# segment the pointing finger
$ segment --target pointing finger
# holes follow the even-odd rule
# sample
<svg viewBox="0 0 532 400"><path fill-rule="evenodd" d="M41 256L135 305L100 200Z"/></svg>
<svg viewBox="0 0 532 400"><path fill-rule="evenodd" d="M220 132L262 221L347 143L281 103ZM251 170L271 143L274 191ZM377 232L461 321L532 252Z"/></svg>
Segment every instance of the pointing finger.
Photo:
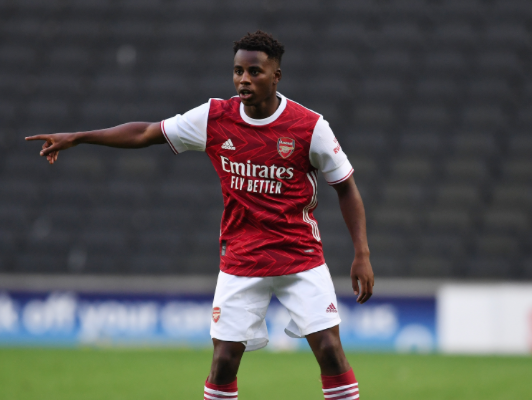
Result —
<svg viewBox="0 0 532 400"><path fill-rule="evenodd" d="M37 135L33 136L25 137L26 142L27 141L42 140L48 140L48 135Z"/></svg>

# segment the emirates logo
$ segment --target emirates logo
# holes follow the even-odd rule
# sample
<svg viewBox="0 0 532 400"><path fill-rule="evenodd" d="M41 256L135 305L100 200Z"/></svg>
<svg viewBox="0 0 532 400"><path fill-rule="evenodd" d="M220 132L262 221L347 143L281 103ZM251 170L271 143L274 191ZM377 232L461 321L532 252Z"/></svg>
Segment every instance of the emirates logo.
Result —
<svg viewBox="0 0 532 400"><path fill-rule="evenodd" d="M332 302L327 308L326 311L328 313L336 313L338 312L336 308Z"/></svg>
<svg viewBox="0 0 532 400"><path fill-rule="evenodd" d="M221 315L221 308L219 307L215 307L213 308L212 317L213 320L216 324L219 320Z"/></svg>

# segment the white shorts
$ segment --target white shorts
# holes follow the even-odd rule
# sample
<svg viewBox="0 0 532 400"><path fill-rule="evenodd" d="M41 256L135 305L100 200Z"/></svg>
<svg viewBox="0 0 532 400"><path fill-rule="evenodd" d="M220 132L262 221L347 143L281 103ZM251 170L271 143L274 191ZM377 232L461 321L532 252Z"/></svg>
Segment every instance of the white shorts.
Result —
<svg viewBox="0 0 532 400"><path fill-rule="evenodd" d="M243 342L246 346L246 351L256 350L265 347L268 342L268 333L265 321L265 317L273 292L288 311L291 319L284 331L289 337L302 338L309 334L338 325L341 321L337 308L337 301L332 280L327 265L323 265L300 273L290 275L266 277L251 277L235 276L220 272L213 302L213 314L210 333L212 338L227 341Z"/></svg>

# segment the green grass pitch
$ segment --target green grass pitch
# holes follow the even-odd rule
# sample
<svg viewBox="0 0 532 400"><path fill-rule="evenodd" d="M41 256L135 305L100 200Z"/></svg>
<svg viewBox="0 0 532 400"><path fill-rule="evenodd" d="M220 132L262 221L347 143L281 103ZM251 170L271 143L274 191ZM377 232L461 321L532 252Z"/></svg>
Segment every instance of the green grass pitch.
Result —
<svg viewBox="0 0 532 400"><path fill-rule="evenodd" d="M202 399L204 381L208 372L211 355L209 351L162 349L0 349L0 400L146 400L185 400ZM347 355L360 382L361 400L435 399L494 400L532 399L532 357L503 357L422 355L352 354ZM276 399L305 400L322 399L318 368L311 353L274 353L259 351L245 354L239 374L239 398L243 400L267 400Z"/></svg>

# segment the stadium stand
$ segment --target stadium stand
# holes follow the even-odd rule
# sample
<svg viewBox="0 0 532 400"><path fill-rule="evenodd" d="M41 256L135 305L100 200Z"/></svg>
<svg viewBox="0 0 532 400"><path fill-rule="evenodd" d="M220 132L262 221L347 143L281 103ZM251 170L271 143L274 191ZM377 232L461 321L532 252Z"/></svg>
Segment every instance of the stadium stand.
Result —
<svg viewBox="0 0 532 400"><path fill-rule="evenodd" d="M231 77L232 41L257 28L273 32L288 49L283 64L284 79L278 89L287 96L325 115L354 165L356 179L366 204L372 261L377 276L532 279L532 84L531 77L532 3L528 0L263 0L255 2L240 0L88 0L0 0L0 148L4 155L0 161L0 271L11 273L115 274L216 274L218 262L218 229L223 205L217 177L205 154L184 154L174 158L166 146L130 151L82 146L60 155L59 163L50 167L37 154L39 144L23 142L25 135L100 128L134 120L157 121L188 110L212 98L233 96ZM321 181L317 216L330 269L334 275L346 275L354 252L336 204L336 194Z"/></svg>

